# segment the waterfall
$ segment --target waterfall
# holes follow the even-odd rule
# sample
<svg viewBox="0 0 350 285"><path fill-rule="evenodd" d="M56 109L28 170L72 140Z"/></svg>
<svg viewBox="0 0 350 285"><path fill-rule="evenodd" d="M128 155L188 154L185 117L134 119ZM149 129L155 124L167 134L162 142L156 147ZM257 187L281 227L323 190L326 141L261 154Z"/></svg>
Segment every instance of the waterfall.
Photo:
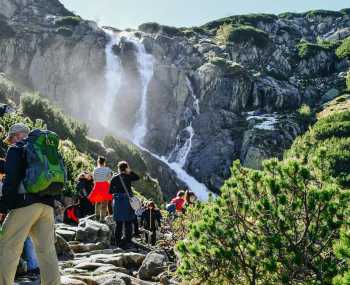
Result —
<svg viewBox="0 0 350 285"><path fill-rule="evenodd" d="M176 138L176 144L174 150L170 153L169 157L169 161L177 163L184 169L187 159L189 153L190 153L192 146L192 141L195 134L192 125L193 120L195 116L200 114L199 101L196 97L193 90L192 85L188 77L186 77L186 81L187 87L193 100L193 104L191 112L191 117L189 120L188 126L184 128ZM184 144L181 138L182 138L184 134L188 134Z"/></svg>
<svg viewBox="0 0 350 285"><path fill-rule="evenodd" d="M153 76L153 71L154 59L152 55L146 53L144 45L138 41L134 41L137 48L137 57L142 83L141 103L139 109L135 127L133 131L133 140L136 145L142 145L146 134L147 128L147 99L148 87L151 80Z"/></svg>
<svg viewBox="0 0 350 285"><path fill-rule="evenodd" d="M177 137L177 142L175 147L167 159L161 158L161 160L168 164L170 168L174 170L177 175L182 181L186 183L191 190L196 193L196 194L200 200L204 201L208 199L209 191L205 185L199 182L193 177L188 174L184 169L187 159L192 147L192 141L195 134L192 124L193 120L196 116L200 114L199 101L195 95L193 90L192 85L188 77L187 76L186 81L188 89L193 100L193 104L192 109L195 110L191 112L192 114L187 127L185 127ZM181 137L183 133L187 133L188 137L186 139L184 143L182 143Z"/></svg>
<svg viewBox="0 0 350 285"><path fill-rule="evenodd" d="M154 60L153 56L147 53L144 46L139 40L128 33L123 32L118 37L125 37L127 41L134 43L137 51L136 55L142 84L140 103L136 117L136 122L130 136L133 143L141 149L166 164L175 172L179 179L185 183L197 196L200 200L204 201L208 199L209 192L205 185L199 182L191 176L183 169L192 146L192 139L194 135L194 131L192 127L192 119L189 124L184 130L190 135L182 146L178 145L177 148L175 161L170 161L169 158L161 157L147 149L144 145L144 140L147 130L147 96L149 84L153 76L153 72ZM105 98L104 110L108 115L105 122L108 126L109 115L111 114L120 85L122 73L122 66L119 58L113 54L112 47L120 41L113 33L110 41L106 47L106 58L107 62L106 69L107 90ZM188 80L188 87L194 100L193 108L198 115L199 112L199 105L192 89L190 81Z"/></svg>
<svg viewBox="0 0 350 285"><path fill-rule="evenodd" d="M121 61L119 57L113 52L113 46L118 45L121 39L113 32L109 30L104 31L109 35L110 39L105 48L106 64L105 72L106 86L106 91L102 107L103 111L99 116L99 120L104 127L107 128L109 127L109 123L116 97L121 84L122 70Z"/></svg>

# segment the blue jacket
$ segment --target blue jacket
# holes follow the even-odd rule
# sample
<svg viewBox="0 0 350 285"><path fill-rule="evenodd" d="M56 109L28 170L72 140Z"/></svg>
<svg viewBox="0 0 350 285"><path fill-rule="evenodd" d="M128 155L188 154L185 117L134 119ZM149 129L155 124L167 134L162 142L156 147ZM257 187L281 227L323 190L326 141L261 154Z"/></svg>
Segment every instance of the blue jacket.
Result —
<svg viewBox="0 0 350 285"><path fill-rule="evenodd" d="M35 203L42 203L54 207L54 198L50 196L40 196L35 194L31 194L25 193L24 187L22 183L23 179L24 179L27 166L26 163L25 151L26 139L13 145L9 148L6 156L5 169L5 174L6 174L2 190L3 194L0 201L0 212L5 213L10 210L25 207L31 205Z"/></svg>
<svg viewBox="0 0 350 285"><path fill-rule="evenodd" d="M114 199L113 212L114 220L120 222L125 222L135 220L136 218L135 212L131 207L128 196L126 192L127 190L130 196L133 196L131 185L133 181L137 181L141 178L133 172L129 174L118 174L113 177L111 181L110 188L110 193L113 194ZM124 184L127 189L124 189L121 179L123 179Z"/></svg>

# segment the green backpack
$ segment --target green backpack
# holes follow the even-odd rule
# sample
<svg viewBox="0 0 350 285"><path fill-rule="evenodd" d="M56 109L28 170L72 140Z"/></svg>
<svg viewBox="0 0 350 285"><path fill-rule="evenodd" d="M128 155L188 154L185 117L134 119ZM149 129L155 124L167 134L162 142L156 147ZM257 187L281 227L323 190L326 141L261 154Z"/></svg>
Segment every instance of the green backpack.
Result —
<svg viewBox="0 0 350 285"><path fill-rule="evenodd" d="M38 194L44 196L54 196L62 193L66 180L66 170L61 156L58 150L59 142L59 138L57 134L53 132L45 130L36 129L29 134L25 150L27 165L25 177L23 183L27 193Z"/></svg>

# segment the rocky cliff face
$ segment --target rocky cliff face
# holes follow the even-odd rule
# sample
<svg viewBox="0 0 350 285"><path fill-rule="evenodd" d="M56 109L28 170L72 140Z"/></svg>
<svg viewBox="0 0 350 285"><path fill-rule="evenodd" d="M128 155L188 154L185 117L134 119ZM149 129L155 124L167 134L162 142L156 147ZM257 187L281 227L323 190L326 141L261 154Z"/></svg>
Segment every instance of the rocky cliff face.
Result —
<svg viewBox="0 0 350 285"><path fill-rule="evenodd" d="M117 133L134 127L141 102L142 80L137 54L137 45L133 42L136 38L154 58L153 75L147 89L147 130L143 145L158 155L165 156L171 162L178 162L185 156L182 150L186 149L186 159L182 161L184 169L212 190L218 190L227 176L233 160L240 159L245 166L259 168L262 159L280 155L303 130L296 111L303 103L315 108L321 101L339 94L344 84L344 72L348 67L348 63L337 58L333 47L326 46L320 39L338 41L350 35L350 11L344 10L339 12L316 11L300 14L235 16L212 22L198 28L178 29L152 23L140 25L139 31L128 32L127 38L117 31L120 41L112 48L120 60L124 76L117 93L108 129ZM101 127L96 121L96 113L105 100L106 86L105 72L106 62L105 48L110 38L93 23L73 16L57 0L0 0L1 13L0 44L0 70L12 76L56 101L70 113L86 121L102 135ZM225 39L223 25L231 25L230 35ZM305 51L299 43L304 40Z"/></svg>
<svg viewBox="0 0 350 285"><path fill-rule="evenodd" d="M104 85L103 72L105 64L104 48L106 41L105 35L94 23L86 21L74 16L57 1L23 0L10 1L2 0L0 4L0 18L4 25L0 30L0 69L29 87L53 99L66 108L68 112L87 120L92 116L88 98L97 97L103 92Z"/></svg>
<svg viewBox="0 0 350 285"><path fill-rule="evenodd" d="M212 189L218 189L229 174L229 168L233 160L239 159L248 167L258 168L262 160L274 156L280 157L284 149L290 145L295 137L303 131L303 127L298 120L296 110L303 104L315 107L329 96L336 96L344 87L344 72L348 66L347 62L336 57L334 48L323 48L327 40L340 40L349 36L350 16L348 9L340 12L314 11L302 14L234 16L210 23L200 28L184 29L173 29L152 24L141 25L142 37L147 48L157 59L154 77L149 90L149 118L147 144L151 149L165 155L171 153L177 143L186 140L187 133L183 131L191 119L194 132L192 146L185 168L193 175ZM223 24L230 25L243 32L225 43L218 41L219 31ZM247 25L259 29L259 34L249 29L250 34L245 34ZM304 56L301 44L302 39L306 44L307 52ZM199 100L197 113L194 107L194 98Z"/></svg>

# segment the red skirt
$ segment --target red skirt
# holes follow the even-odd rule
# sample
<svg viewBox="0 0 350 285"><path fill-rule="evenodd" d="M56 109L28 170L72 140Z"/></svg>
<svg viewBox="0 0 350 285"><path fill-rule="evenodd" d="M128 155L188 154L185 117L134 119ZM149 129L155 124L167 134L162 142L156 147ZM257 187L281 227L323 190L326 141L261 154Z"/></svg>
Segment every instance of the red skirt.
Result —
<svg viewBox="0 0 350 285"><path fill-rule="evenodd" d="M105 181L101 182L96 182L93 189L89 195L88 198L92 204L93 204L106 201L111 201L113 198L112 194L109 193L109 182Z"/></svg>

